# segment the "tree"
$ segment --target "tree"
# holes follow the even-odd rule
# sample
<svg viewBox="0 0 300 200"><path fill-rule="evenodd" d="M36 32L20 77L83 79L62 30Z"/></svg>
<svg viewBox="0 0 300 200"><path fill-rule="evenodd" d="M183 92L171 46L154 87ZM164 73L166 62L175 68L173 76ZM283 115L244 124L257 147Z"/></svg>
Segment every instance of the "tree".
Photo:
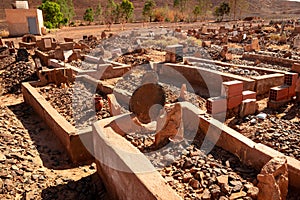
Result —
<svg viewBox="0 0 300 200"><path fill-rule="evenodd" d="M40 8L43 12L44 21L44 25L48 28L58 28L61 23L62 23L63 19L63 15L60 10L60 5L57 3L50 1L45 1L40 7L39 5L39 10Z"/></svg>
<svg viewBox="0 0 300 200"><path fill-rule="evenodd" d="M133 3L128 0L122 0L121 4L120 5L120 9L122 21L128 22L128 20L132 17L134 9L134 7Z"/></svg>
<svg viewBox="0 0 300 200"><path fill-rule="evenodd" d="M195 21L197 21L198 17L202 12L202 8L198 5L196 5L193 11L194 17L195 17Z"/></svg>
<svg viewBox="0 0 300 200"><path fill-rule="evenodd" d="M99 21L101 21L102 15L102 7L100 1L96 8L95 15L96 19Z"/></svg>
<svg viewBox="0 0 300 200"><path fill-rule="evenodd" d="M203 20L206 20L208 12L211 11L212 7L212 3L211 0L198 0L197 3L197 7L198 5L201 11L200 14L201 17L202 15Z"/></svg>
<svg viewBox="0 0 300 200"><path fill-rule="evenodd" d="M64 18L63 22L67 22L65 24L71 20L72 20L72 19L75 15L74 9L73 0L43 0L42 2L44 3L48 1L54 2L58 4L59 4L60 8L60 12L63 14L63 18Z"/></svg>
<svg viewBox="0 0 300 200"><path fill-rule="evenodd" d="M107 24L109 32L111 28L111 26L115 20L115 14L117 6L115 2L113 1L115 0L108 0L106 6L104 13L104 20L105 24Z"/></svg>
<svg viewBox="0 0 300 200"><path fill-rule="evenodd" d="M133 3L128 0L121 0L123 1L119 4L116 4L114 12L115 22L120 22L122 25L122 31L124 28L124 24L128 22L128 21L132 16L134 8Z"/></svg>
<svg viewBox="0 0 300 200"><path fill-rule="evenodd" d="M57 1L55 2L59 4L61 9L60 9L62 13L64 18L66 18L68 22L69 21L73 19L71 18L73 18L75 14L74 9L73 0L55 0Z"/></svg>
<svg viewBox="0 0 300 200"><path fill-rule="evenodd" d="M221 6L216 7L214 14L217 18L218 21L222 21L224 17L224 15L228 15L230 12L230 7L228 3L224 2L220 5Z"/></svg>
<svg viewBox="0 0 300 200"><path fill-rule="evenodd" d="M90 8L86 9L86 10L83 17L84 20L89 22L89 24L94 21L94 12L92 8Z"/></svg>
<svg viewBox="0 0 300 200"><path fill-rule="evenodd" d="M154 17L154 10L156 6L155 2L152 0L147 0L144 5L143 9L143 13L142 13L144 17L145 18L149 18L150 23L152 20L153 15Z"/></svg>
<svg viewBox="0 0 300 200"><path fill-rule="evenodd" d="M188 1L189 0L174 0L173 3L173 7L175 8L179 8L180 11L183 15L185 8L186 10L186 5Z"/></svg>

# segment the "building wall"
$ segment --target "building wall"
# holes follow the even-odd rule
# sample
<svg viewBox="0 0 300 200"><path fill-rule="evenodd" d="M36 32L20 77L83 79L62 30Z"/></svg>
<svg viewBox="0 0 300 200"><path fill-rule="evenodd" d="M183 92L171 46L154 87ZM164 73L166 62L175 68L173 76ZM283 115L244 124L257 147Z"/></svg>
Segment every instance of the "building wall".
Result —
<svg viewBox="0 0 300 200"><path fill-rule="evenodd" d="M42 34L42 30L41 30L43 26L44 28L44 24L42 10L37 9L37 17L38 23L37 21L38 25L38 31L40 32L40 36Z"/></svg>
<svg viewBox="0 0 300 200"><path fill-rule="evenodd" d="M6 19L8 25L8 29L10 34L10 36L20 36L29 33L29 29L28 24L27 17L36 17L37 21L36 24L37 22L38 33L41 34L41 27L43 27L43 22L42 11L37 9L5 9Z"/></svg>

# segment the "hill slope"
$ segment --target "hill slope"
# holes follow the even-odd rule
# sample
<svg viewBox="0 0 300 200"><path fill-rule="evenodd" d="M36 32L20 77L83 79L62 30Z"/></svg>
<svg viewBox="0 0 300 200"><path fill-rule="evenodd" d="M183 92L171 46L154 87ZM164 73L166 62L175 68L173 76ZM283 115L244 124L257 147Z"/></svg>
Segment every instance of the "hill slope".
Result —
<svg viewBox="0 0 300 200"><path fill-rule="evenodd" d="M292 16L300 15L300 2L296 2L280 0L248 0L250 6L248 15L264 16L275 16L279 17L278 15L283 16L281 15L289 16L294 15ZM76 15L75 19L81 20L85 11L88 7L96 8L99 2L104 6L107 0L73 0ZM135 7L134 15L135 13L135 19L141 19L141 15L144 3L147 0L131 0ZM11 3L16 2L13 0L0 0L0 20L5 18L4 8L11 8ZM173 0L155 0L157 6L163 6L167 5L172 8ZM30 8L37 8L41 4L42 0L28 0ZM224 0L212 0L213 5L216 5ZM189 3L189 7L193 7L193 3ZM196 0L190 0L190 2L194 2ZM116 0L114 1L118 2L120 1Z"/></svg>

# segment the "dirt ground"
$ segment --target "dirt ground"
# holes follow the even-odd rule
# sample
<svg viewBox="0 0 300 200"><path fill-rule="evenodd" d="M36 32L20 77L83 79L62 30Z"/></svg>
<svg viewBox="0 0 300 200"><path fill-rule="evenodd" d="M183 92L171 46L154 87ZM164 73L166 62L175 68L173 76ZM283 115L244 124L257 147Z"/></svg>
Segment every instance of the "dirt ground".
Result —
<svg viewBox="0 0 300 200"><path fill-rule="evenodd" d="M81 166L72 164L65 150L56 137L45 124L40 117L36 115L30 106L23 102L22 95L17 95L9 94L0 96L0 199L95 199L106 199L106 192L97 173L95 164L81 165Z"/></svg>
<svg viewBox="0 0 300 200"><path fill-rule="evenodd" d="M60 29L54 29L45 35L44 36L50 37L54 37L59 41L63 41L65 37L72 38L76 41L82 39L83 34L84 35L93 35L99 38L101 37L101 35L102 31L107 30L108 30L106 25L92 25L88 26L66 27L64 27ZM212 25L212 26L216 25L213 21L209 22L204 22L182 23L171 23L163 22L141 23L129 23L124 26L124 30L130 30L144 28L168 28L173 30L178 27L180 27L185 30L193 28L197 29L199 28L204 24L208 25L208 26ZM119 33L123 30L121 24L115 24L111 26L111 33ZM17 48L18 46L18 42L20 42L22 38L23 37L11 37L7 38L3 38L4 41L9 40L14 42ZM238 22L222 22L217 24L219 27L219 25L224 24L222 25L227 24L236 23Z"/></svg>

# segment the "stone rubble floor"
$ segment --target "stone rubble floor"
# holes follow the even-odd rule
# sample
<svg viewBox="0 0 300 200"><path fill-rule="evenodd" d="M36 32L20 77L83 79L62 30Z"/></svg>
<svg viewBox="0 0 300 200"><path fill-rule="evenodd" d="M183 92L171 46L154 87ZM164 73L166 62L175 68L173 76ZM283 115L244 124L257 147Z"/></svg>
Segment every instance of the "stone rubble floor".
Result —
<svg viewBox="0 0 300 200"><path fill-rule="evenodd" d="M15 96L11 95L1 96L2 104L0 108L0 199L80 199L84 200L91 199L106 199L106 193L101 181L96 172L96 167L94 163L80 166L72 164L65 150L56 137L38 116L34 112L31 107L24 103L21 95Z"/></svg>
<svg viewBox="0 0 300 200"><path fill-rule="evenodd" d="M227 120L227 124L232 128L236 130L247 137L256 142L264 144L274 149L279 151L288 156L293 157L300 160L300 103L290 103L277 111L268 109L261 111L267 114L267 118L263 120L259 119L254 115L248 116L242 119L236 118Z"/></svg>
<svg viewBox="0 0 300 200"><path fill-rule="evenodd" d="M95 111L94 95L96 92L96 88L86 83L76 81L76 82L65 87L61 86L56 86L55 84L51 84L41 87L37 88L44 98L69 122L78 129L85 128L92 125L95 121L110 117L109 107L108 102L105 96L99 94L103 99L104 104L101 110L96 112ZM73 119L75 115L77 120Z"/></svg>
<svg viewBox="0 0 300 200"><path fill-rule="evenodd" d="M236 156L208 142L203 145L203 139L201 132L196 135L193 140L185 139L182 142L176 143L171 142L160 148L153 148L154 138L155 133L140 133L128 134L123 136L129 141L142 152L143 152L164 178L170 187L174 189L183 199L219 199L223 200L230 199L236 199L251 200L257 199L258 190L257 186L258 182L256 178L258 171L250 167L243 165ZM287 199L292 200L298 199L299 193L296 189L290 188Z"/></svg>

